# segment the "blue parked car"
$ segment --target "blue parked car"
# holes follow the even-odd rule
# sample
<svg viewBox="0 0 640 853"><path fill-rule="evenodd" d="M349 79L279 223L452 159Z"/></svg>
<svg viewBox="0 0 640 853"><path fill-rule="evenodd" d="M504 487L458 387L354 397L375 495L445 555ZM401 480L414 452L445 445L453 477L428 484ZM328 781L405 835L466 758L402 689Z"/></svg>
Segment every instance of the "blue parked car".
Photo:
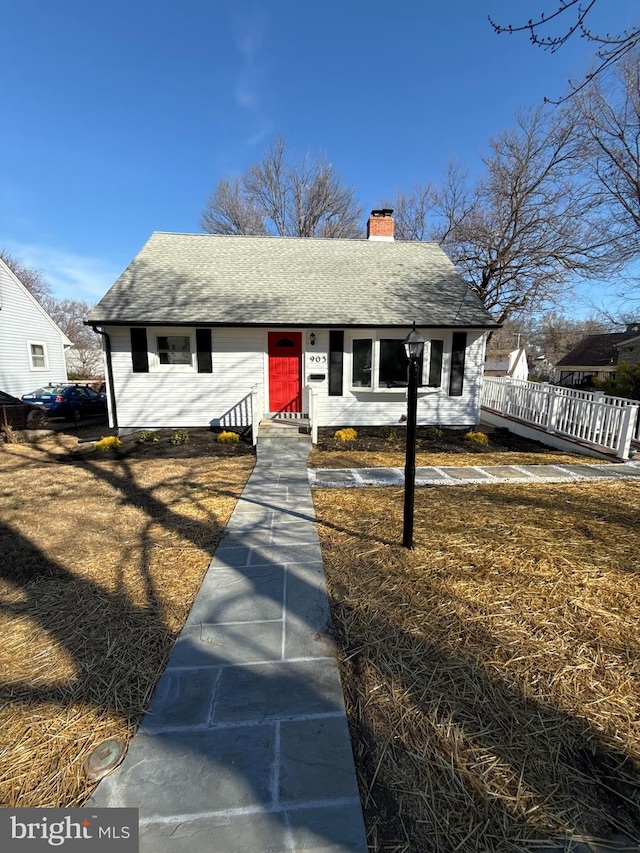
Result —
<svg viewBox="0 0 640 853"><path fill-rule="evenodd" d="M22 401L38 405L45 409L49 417L61 417L77 423L80 419L88 416L105 415L107 410L106 396L88 385L72 384L50 384L31 393L22 396Z"/></svg>

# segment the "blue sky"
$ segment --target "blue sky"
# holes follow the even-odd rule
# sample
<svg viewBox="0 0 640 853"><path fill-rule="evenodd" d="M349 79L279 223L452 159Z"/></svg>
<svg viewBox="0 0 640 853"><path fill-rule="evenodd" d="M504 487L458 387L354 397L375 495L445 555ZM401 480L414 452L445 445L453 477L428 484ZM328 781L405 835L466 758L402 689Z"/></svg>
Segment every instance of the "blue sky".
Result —
<svg viewBox="0 0 640 853"><path fill-rule="evenodd" d="M0 247L45 273L57 296L97 301L154 230L196 232L205 198L219 178L240 172L260 158L275 136L285 137L292 152L325 153L368 212L383 197L436 178L451 157L476 170L490 138L512 124L517 111L563 93L567 77L581 75L589 65L593 48L581 39L553 55L530 46L526 36L495 36L486 16L513 23L556 8L559 0L403 0L326 0L321 5L281 0L0 0L2 121L0 137ZM637 18L638 0L602 0L593 27L614 31Z"/></svg>

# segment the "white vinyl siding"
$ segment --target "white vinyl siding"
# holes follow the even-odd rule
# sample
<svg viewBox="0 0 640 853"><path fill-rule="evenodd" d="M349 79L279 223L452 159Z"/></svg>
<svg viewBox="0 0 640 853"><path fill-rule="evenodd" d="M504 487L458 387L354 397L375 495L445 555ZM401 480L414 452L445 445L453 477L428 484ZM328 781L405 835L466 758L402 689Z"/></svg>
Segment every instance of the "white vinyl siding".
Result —
<svg viewBox="0 0 640 853"><path fill-rule="evenodd" d="M437 425L446 427L473 426L480 420L480 399L485 347L485 338L482 332L468 330L463 389L461 397L451 397L448 392L452 345L452 330L420 328L426 341L438 340L443 342L441 381L438 387L428 387L429 351L425 352L423 372L423 384L418 393L418 423L422 425ZM316 408L319 425L326 426L376 426L401 424L406 413L406 389L358 388L352 386L353 364L352 340L398 338L398 329L356 330L345 329L344 356L344 378L343 395L339 397L329 396L327 383L317 383ZM328 331L320 330L315 349L319 352L328 352Z"/></svg>
<svg viewBox="0 0 640 853"><path fill-rule="evenodd" d="M8 270L0 260L0 390L18 397L51 382L63 382L67 380L64 351L63 334L29 293ZM41 362L37 351L32 355L31 343L45 348L45 367L40 366Z"/></svg>
<svg viewBox="0 0 640 853"><path fill-rule="evenodd" d="M248 426L251 422L251 390L255 384L263 381L265 357L263 332L258 329L212 329L212 373L198 373L195 365L160 365L157 359L156 340L157 336L190 336L192 356L195 360L195 328L146 327L149 352L149 373L134 373L132 369L130 332L128 327L106 327L111 343L114 390L116 395L118 424L120 428L148 428L214 426Z"/></svg>
<svg viewBox="0 0 640 853"><path fill-rule="evenodd" d="M121 429L210 426L249 426L251 422L251 391L257 385L265 402L269 400L267 343L269 328L212 328L212 373L204 373L182 366L163 365L163 369L152 369L157 334L188 335L195 341L195 328L147 328L150 368L147 373L134 373L132 368L130 331L128 327L105 327L111 339L113 376L117 405L118 424ZM355 388L351 386L352 366L352 339L370 339L375 340L403 338L398 329L354 330L344 329L343 396L329 396L329 329L302 329L303 354L303 411L308 413L310 389L314 390L318 425L327 426L400 424L406 412L406 388L385 389ZM441 382L439 387L420 387L418 402L418 424L455 427L474 425L478 422L484 353L484 334L468 330L463 393L459 398L448 395L452 342L452 331L437 329L420 329L426 340L436 339L443 342ZM425 356L424 379L428 369L428 352ZM311 346L311 332L316 338Z"/></svg>

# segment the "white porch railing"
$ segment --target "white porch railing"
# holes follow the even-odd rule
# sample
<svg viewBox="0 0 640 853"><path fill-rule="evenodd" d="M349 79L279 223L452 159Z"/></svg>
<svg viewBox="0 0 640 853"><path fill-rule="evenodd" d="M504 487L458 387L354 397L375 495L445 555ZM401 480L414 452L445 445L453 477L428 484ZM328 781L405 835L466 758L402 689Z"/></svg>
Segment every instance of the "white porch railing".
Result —
<svg viewBox="0 0 640 853"><path fill-rule="evenodd" d="M318 439L318 427L317 404L317 392L315 388L309 385L308 390L308 413L310 425L312 446L316 446Z"/></svg>
<svg viewBox="0 0 640 853"><path fill-rule="evenodd" d="M252 433L252 442L253 446L257 446L259 425L265 413L264 408L264 403L262 389L260 385L257 384L252 387L251 394L251 401L252 411L251 415Z"/></svg>
<svg viewBox="0 0 640 853"><path fill-rule="evenodd" d="M587 392L541 383L510 379L505 377L484 377L482 400L482 406L506 416L514 417L542 428L549 432L575 439L612 451L620 458L628 458L632 438L637 437L640 426L640 401L606 396L601 392Z"/></svg>

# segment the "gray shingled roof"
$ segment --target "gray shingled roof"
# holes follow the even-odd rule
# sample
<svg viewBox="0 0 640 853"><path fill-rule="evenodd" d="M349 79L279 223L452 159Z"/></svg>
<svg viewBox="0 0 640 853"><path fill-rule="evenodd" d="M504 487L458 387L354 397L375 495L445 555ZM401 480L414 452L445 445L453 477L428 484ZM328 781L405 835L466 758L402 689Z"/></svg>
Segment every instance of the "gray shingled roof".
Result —
<svg viewBox="0 0 640 853"><path fill-rule="evenodd" d="M91 313L88 322L98 324L314 325L405 326L445 326L492 327L497 325L436 243L184 234L155 232Z"/></svg>
<svg viewBox="0 0 640 853"><path fill-rule="evenodd" d="M556 363L556 367L599 367L612 365L617 363L619 354L617 346L624 341L633 337L635 333L627 332L589 335L580 340L574 348Z"/></svg>

